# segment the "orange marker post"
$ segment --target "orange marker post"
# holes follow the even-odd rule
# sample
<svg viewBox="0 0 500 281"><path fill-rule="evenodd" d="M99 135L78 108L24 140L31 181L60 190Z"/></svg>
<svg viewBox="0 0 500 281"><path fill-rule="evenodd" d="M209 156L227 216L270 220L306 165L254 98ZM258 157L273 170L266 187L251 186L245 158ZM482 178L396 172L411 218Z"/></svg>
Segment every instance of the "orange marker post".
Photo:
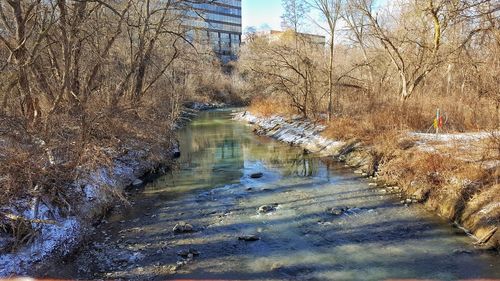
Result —
<svg viewBox="0 0 500 281"><path fill-rule="evenodd" d="M440 131L440 127L441 129L443 125L443 120L441 116L440 115L440 110L438 107L436 115L436 119L434 121L434 127L436 131L436 135L438 135Z"/></svg>

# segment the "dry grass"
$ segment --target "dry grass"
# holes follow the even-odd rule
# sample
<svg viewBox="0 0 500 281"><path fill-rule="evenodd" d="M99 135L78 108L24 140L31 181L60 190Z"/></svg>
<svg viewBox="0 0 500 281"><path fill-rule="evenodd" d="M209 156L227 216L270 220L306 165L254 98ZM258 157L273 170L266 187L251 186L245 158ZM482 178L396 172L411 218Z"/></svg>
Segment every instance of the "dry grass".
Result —
<svg viewBox="0 0 500 281"><path fill-rule="evenodd" d="M395 150L391 153L384 154L383 160L379 168L379 178L387 183L400 186L408 197L416 199L442 216L459 223L471 230L479 236L500 223L500 214L498 206L500 199L498 192L498 184L500 177L499 166L486 165L482 159L473 159L475 155L463 155L463 149L459 146L448 146L437 152L430 152L422 151L418 146L404 150ZM497 242L493 242L492 247L498 247ZM493 208L486 213L484 209Z"/></svg>
<svg viewBox="0 0 500 281"><path fill-rule="evenodd" d="M397 182L402 185L408 187L415 184L428 185L437 188L452 183L482 183L489 182L491 175L488 171L482 168L479 164L466 162L451 155L446 155L422 151L417 148L413 148L405 153L400 153L400 157L387 157L380 172L381 178L391 182Z"/></svg>
<svg viewBox="0 0 500 281"><path fill-rule="evenodd" d="M373 122L373 127L381 127L382 125L401 130L408 129L414 131L425 132L431 130L436 113L438 108L446 121L442 130L445 133L492 130L499 128L499 124L495 117L496 113L496 109L495 105L491 100L474 96L467 96L463 97L457 96L434 96L430 97L418 95L403 103L394 97L384 95L376 97L370 94L362 92L353 92L341 96L340 107L336 109L339 117L346 116L355 120L366 120L363 122Z"/></svg>
<svg viewBox="0 0 500 281"><path fill-rule="evenodd" d="M18 246L30 242L35 233L36 228L29 231L23 226L23 218L13 220L1 213L20 216L25 209L37 209L36 200L51 208L57 209L59 214L71 214L82 215L76 208L82 198L80 189L71 185L79 178L86 177L98 168L113 166L113 160L130 151L145 151L146 158L142 160L158 163L165 161L162 157L170 146L173 135L171 132L172 116L166 108L160 108L158 104L150 103L134 108L122 106L109 111L102 104L78 113L79 119L70 111L64 111L53 116L50 127L25 128L20 120L13 117L1 116L0 165L0 232L14 238L13 250ZM120 190L114 193L108 192L111 197L115 196L120 199Z"/></svg>
<svg viewBox="0 0 500 281"><path fill-rule="evenodd" d="M249 107L249 111L258 115L268 117L273 115L288 116L295 114L295 111L289 106L287 100L281 97L277 97L269 98L260 97L255 99L251 101L251 103Z"/></svg>
<svg viewBox="0 0 500 281"><path fill-rule="evenodd" d="M497 129L499 125L493 117L496 111L494 104L485 99L468 99L453 97L443 97L431 99L418 96L403 104L396 99L388 97L375 97L363 92L359 93L355 93L341 95L340 107L336 111L336 115L328 125L328 129L323 133L327 137L344 140L355 138L365 141L371 139L382 132L391 131L398 131L433 132L432 125L438 107L446 120L441 132L448 133L493 130ZM259 97L252 100L249 111L263 116L278 115L288 116L298 114L289 104L286 98L276 95L271 97ZM324 107L313 110L318 111L325 116ZM329 123L322 118L321 122ZM319 114L312 114L318 117Z"/></svg>
<svg viewBox="0 0 500 281"><path fill-rule="evenodd" d="M500 195L497 191L500 180L500 135L492 133L490 137L482 140L449 142L427 141L426 145L433 150L428 152L417 144L417 139L408 136L409 131L427 132L432 123L434 112L425 108L435 108L436 105L422 100L421 104L401 104L388 101L358 100L345 103L341 114L339 114L330 122L318 120L328 125L322 136L338 140L362 142L378 162L379 179L390 185L399 185L408 197L413 197L441 215L458 222L480 235L500 223L500 212L498 206L486 214L482 212L500 201ZM447 118L446 131L451 132L494 129L496 125L489 116L495 110L493 106L479 102L467 105L447 98L440 100L440 108L446 108ZM270 99L253 101L250 111L260 115L269 116L274 114L289 115L294 114L282 108L284 103L277 103ZM477 110L479 105L483 110Z"/></svg>
<svg viewBox="0 0 500 281"><path fill-rule="evenodd" d="M446 59L439 62L425 58L427 52L419 46L410 45L402 48L410 37L425 38L415 33L400 33L400 23L409 21L408 14L404 13L390 17L394 22L383 27L376 25L371 27L393 35L381 39L384 45L369 49L369 55L362 46L337 44L336 49L334 74L336 82L333 88L325 61L329 55L305 54L315 68L301 78L293 71L284 71L292 64L299 70L304 68L298 59L300 51L306 50L296 45L296 52L290 52L278 43L268 43L255 40L246 45L242 52L240 65L256 96L267 95L264 99L256 99L249 110L265 116L291 111L295 114L300 114L296 111L283 109L293 102L303 117L314 118L327 126L322 136L349 143L358 142L363 143L363 149L353 152L352 159L364 153L375 165L362 164L365 170L380 163L381 173L387 180L403 186L409 195L421 189L432 196L440 213L451 218L459 217L472 197L490 188L498 180L500 157L500 142L498 136L478 143L464 142L456 146L449 143L410 139L407 132L434 132L433 124L438 110L444 121L440 133L483 132L500 131L500 101L498 91L498 40L480 40L481 44L471 47L463 45L458 46L454 40L443 40L439 52L445 53L451 50L456 50L445 55ZM387 48L381 48L396 37L401 43L398 47L399 62L390 59L394 54ZM288 102L273 99L288 92ZM460 28L466 25L475 26L475 19L471 18L471 22L460 22ZM411 85L408 95L404 94L403 84ZM488 31L476 38L486 38L493 34ZM262 63L263 54L267 54L269 64ZM291 63L284 66L279 63L283 60ZM331 121L326 121L326 116L333 117ZM326 111L333 105L333 112ZM443 38L452 39L443 33ZM370 16L367 8L365 15ZM456 16L455 11L450 17Z"/></svg>

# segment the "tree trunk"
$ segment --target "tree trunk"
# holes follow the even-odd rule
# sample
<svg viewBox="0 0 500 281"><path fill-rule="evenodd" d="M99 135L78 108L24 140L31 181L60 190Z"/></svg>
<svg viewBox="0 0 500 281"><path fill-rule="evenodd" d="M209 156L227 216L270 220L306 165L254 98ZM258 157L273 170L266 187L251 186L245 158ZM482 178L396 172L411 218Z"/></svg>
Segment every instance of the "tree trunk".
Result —
<svg viewBox="0 0 500 281"><path fill-rule="evenodd" d="M401 90L400 97L402 101L405 101L409 96L408 85L406 77L404 73L402 72L400 72L401 86Z"/></svg>
<svg viewBox="0 0 500 281"><path fill-rule="evenodd" d="M452 72L453 66L451 63L448 65L447 72L447 82L446 91L448 97L450 95L452 80Z"/></svg>
<svg viewBox="0 0 500 281"><path fill-rule="evenodd" d="M333 82L334 76L333 78L334 72L333 74L334 54L334 34L332 33L330 40L330 45L329 52L330 50L329 69L329 94L328 115L328 121L332 121L333 111Z"/></svg>

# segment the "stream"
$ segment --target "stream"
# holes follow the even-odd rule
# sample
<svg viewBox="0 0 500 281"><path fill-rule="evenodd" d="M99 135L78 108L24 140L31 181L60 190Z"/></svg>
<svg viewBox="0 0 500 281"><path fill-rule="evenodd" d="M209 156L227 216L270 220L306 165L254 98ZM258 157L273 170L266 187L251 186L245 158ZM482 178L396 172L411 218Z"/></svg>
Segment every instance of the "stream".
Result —
<svg viewBox="0 0 500 281"><path fill-rule="evenodd" d="M253 280L371 280L419 278L449 280L479 278L500 278L500 259L497 253L474 250L472 240L461 231L417 205L406 206L400 203L399 194L369 185L370 180L355 174L342 164L306 153L303 149L254 135L250 126L231 119L231 109L203 112L179 133L182 155L178 162L179 169L155 180L130 195L131 206L116 208L106 220L96 228L88 243L75 254L61 263L54 265L38 277L92 279L156 280L182 279Z"/></svg>

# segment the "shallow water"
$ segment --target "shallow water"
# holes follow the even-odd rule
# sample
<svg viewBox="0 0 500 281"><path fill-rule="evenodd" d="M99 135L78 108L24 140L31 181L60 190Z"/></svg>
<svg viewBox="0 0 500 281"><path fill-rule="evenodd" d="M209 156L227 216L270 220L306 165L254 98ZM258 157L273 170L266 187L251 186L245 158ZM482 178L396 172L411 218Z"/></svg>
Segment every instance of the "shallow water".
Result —
<svg viewBox="0 0 500 281"><path fill-rule="evenodd" d="M301 149L254 135L249 126L230 119L230 110L202 112L199 117L179 133L182 154L178 171L159 178L132 196L132 206L115 213L103 224L97 228L91 242L72 258L40 275L63 278L116 278L140 280L190 279L289 280L377 280L393 278L427 278L449 280L475 278L500 278L499 254L477 251L471 245L471 240L456 229L417 206L407 207L399 203L398 194L388 194L385 190L369 186L369 181L354 174L342 165L307 154ZM195 233L175 234L172 229L180 220L194 225ZM192 248L200 253L192 259L178 256L177 251ZM258 208L263 205L278 206L270 213L259 213ZM243 235L256 235L261 240L250 242L237 239ZM328 213L329 208L349 208L338 216ZM253 179L249 176L257 172L263 172L263 178Z"/></svg>

